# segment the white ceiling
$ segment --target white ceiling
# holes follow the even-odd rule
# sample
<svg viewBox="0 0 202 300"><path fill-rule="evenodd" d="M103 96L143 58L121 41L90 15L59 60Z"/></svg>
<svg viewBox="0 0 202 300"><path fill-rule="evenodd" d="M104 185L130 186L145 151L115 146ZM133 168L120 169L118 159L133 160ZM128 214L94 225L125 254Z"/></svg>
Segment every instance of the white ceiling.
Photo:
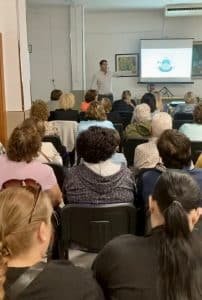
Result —
<svg viewBox="0 0 202 300"><path fill-rule="evenodd" d="M159 9L165 7L166 5L173 4L202 4L202 0L195 0L191 1L187 0L27 0L28 4L36 5L40 4L47 5L76 4L80 4L80 3L84 4L86 8L95 10L99 9L103 10L114 9L112 10L119 9Z"/></svg>

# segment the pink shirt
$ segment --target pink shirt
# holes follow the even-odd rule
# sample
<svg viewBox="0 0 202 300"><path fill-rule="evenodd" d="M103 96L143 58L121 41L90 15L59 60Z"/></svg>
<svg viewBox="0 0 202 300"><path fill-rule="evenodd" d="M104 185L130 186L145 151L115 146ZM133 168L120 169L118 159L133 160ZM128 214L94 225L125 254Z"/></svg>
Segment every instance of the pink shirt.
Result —
<svg viewBox="0 0 202 300"><path fill-rule="evenodd" d="M22 179L30 178L35 180L42 186L42 190L48 190L52 188L53 186L57 184L57 181L53 171L51 167L38 161L34 160L30 163L22 162L9 161L6 155L0 155L0 190L1 188L3 183L8 180L13 179Z"/></svg>

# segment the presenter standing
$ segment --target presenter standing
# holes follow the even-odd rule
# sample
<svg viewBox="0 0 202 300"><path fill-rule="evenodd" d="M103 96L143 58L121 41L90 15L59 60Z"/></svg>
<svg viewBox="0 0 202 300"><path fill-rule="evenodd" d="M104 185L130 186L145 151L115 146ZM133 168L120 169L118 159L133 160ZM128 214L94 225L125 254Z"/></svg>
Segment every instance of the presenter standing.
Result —
<svg viewBox="0 0 202 300"><path fill-rule="evenodd" d="M111 102L113 102L112 83L112 73L109 71L108 66L108 61L104 59L100 61L100 69L93 77L92 86L91 84L91 89L94 89L98 91L98 100L100 100L105 97L110 99Z"/></svg>

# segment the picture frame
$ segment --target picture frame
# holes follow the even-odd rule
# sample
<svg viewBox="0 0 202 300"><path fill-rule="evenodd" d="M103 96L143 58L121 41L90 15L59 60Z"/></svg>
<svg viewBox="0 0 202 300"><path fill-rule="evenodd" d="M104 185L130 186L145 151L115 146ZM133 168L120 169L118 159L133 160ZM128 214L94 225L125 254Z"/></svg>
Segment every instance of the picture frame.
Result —
<svg viewBox="0 0 202 300"><path fill-rule="evenodd" d="M139 75L139 54L137 53L131 53L127 54L115 54L115 71L119 77L138 77Z"/></svg>
<svg viewBox="0 0 202 300"><path fill-rule="evenodd" d="M192 77L202 77L202 41L197 41L193 43L193 48L192 65Z"/></svg>

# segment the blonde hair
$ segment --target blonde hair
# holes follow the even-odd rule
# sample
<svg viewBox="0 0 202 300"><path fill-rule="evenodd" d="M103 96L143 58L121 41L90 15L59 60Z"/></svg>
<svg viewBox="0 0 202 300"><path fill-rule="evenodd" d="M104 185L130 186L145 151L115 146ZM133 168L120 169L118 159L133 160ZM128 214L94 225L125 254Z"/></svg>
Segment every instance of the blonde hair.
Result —
<svg viewBox="0 0 202 300"><path fill-rule="evenodd" d="M166 130L168 129L172 129L172 118L168 113L164 112L160 112L158 113L157 113L153 116L151 124L152 130L152 136L158 138L159 138L162 133Z"/></svg>
<svg viewBox="0 0 202 300"><path fill-rule="evenodd" d="M88 108L86 113L86 117L92 120L94 120L103 121L107 119L107 118L103 105L98 101L94 101L90 103L89 108Z"/></svg>
<svg viewBox="0 0 202 300"><path fill-rule="evenodd" d="M158 91L154 91L153 93L155 97L156 103L156 107L160 112L163 111L163 105L162 96L160 92Z"/></svg>
<svg viewBox="0 0 202 300"><path fill-rule="evenodd" d="M30 117L34 117L40 119L38 120L46 121L48 120L49 114L48 106L46 102L40 99L39 100L35 100L32 104L30 112Z"/></svg>
<svg viewBox="0 0 202 300"><path fill-rule="evenodd" d="M196 98L193 93L193 92L190 91L188 92L184 95L184 99L187 104L192 104L196 103Z"/></svg>
<svg viewBox="0 0 202 300"><path fill-rule="evenodd" d="M110 100L108 99L110 98L105 97L103 99L102 97L101 103L103 106L106 113L109 113L112 109L112 104Z"/></svg>
<svg viewBox="0 0 202 300"><path fill-rule="evenodd" d="M41 222L45 222L47 224L51 223L52 208L50 200L45 192L41 192L37 200L36 199L34 193L23 187L10 187L0 192L0 300L4 300L4 290L3 285L5 281L6 277L7 264L10 259L19 255L28 250L32 247L34 233L40 227Z"/></svg>
<svg viewBox="0 0 202 300"><path fill-rule="evenodd" d="M59 99L59 104L62 109L67 110L73 108L75 104L75 96L71 93L65 93L67 94L62 94Z"/></svg>

